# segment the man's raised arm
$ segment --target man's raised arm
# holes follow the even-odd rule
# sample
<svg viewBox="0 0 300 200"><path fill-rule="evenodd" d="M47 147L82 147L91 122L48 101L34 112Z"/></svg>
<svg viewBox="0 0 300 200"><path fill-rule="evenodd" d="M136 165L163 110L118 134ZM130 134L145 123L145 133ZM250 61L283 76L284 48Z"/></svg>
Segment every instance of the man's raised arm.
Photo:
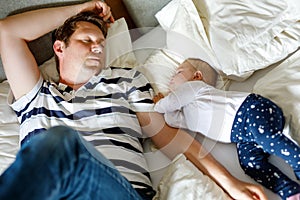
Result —
<svg viewBox="0 0 300 200"><path fill-rule="evenodd" d="M184 153L187 158L200 170L211 178L230 195L233 199L250 200L267 200L267 198L263 191L262 187L257 185L252 184L240 181L231 175L218 161L214 159L212 155L203 148L201 144L185 131L171 127L166 124L162 115L158 113L137 113L138 118L141 125L144 133L151 138L156 145L161 150L172 159L178 154Z"/></svg>
<svg viewBox="0 0 300 200"><path fill-rule="evenodd" d="M19 98L29 92L37 82L40 75L37 64L27 45L26 41L31 41L53 30L63 23L68 18L82 11L92 10L98 12L100 16L104 17L106 19L113 21L113 17L111 15L110 8L104 3L100 1L90 1L85 3L69 6L42 9L28 12L8 17L4 19L0 20L0 53L5 72L15 98Z"/></svg>

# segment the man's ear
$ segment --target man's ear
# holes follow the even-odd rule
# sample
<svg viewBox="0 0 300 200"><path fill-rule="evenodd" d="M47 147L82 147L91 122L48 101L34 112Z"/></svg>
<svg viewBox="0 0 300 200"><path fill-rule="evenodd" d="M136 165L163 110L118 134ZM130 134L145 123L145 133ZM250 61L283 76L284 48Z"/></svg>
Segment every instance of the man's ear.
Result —
<svg viewBox="0 0 300 200"><path fill-rule="evenodd" d="M203 76L201 71L196 71L194 74L193 80L203 80Z"/></svg>
<svg viewBox="0 0 300 200"><path fill-rule="evenodd" d="M57 40L56 40L53 45L53 49L55 53L58 57L61 57L63 53L64 45L65 45L64 42Z"/></svg>

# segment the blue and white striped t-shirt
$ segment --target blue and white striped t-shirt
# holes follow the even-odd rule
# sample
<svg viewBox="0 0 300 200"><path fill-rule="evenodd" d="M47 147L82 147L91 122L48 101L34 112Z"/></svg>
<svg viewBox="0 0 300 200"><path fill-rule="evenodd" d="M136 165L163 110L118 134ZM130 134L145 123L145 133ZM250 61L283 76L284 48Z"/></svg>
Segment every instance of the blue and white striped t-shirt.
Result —
<svg viewBox="0 0 300 200"><path fill-rule="evenodd" d="M76 91L69 87L63 84L57 84L46 81L41 78L31 92L11 104L17 115L20 125L20 139L21 143L28 141L31 137L53 126L62 125L70 127L80 132L86 140L92 143L103 155L114 163L117 168L132 184L136 188L152 187L146 162L141 144L142 132L137 118L135 112L153 112L153 105L152 100L153 94L151 86L145 77L139 72L135 70L114 67L103 70L98 76L92 77L89 82Z"/></svg>

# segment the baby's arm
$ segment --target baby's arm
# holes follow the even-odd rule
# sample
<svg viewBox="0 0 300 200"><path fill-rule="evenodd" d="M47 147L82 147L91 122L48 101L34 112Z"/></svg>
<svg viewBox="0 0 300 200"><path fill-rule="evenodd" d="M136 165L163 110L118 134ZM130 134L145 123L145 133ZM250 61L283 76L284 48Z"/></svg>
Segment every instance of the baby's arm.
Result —
<svg viewBox="0 0 300 200"><path fill-rule="evenodd" d="M158 94L154 96L153 101L156 105L155 104L154 110L160 113L164 113L164 116L166 121L168 125L174 127L178 127L184 123L185 123L183 113L178 110L174 111L169 111L167 105L164 106L163 104L161 106L161 103L164 103L164 101L168 98L169 98L167 94L166 98L162 93L159 92ZM185 127L186 127L186 125L182 125ZM164 98L166 99L163 99Z"/></svg>
<svg viewBox="0 0 300 200"><path fill-rule="evenodd" d="M155 100L156 102L154 109L156 112L163 113L178 111L179 110L184 106L194 101L195 97L195 92L197 91L190 87L191 86L187 83L180 86L175 90L171 92L166 96L164 98L162 94L160 95L158 94Z"/></svg>

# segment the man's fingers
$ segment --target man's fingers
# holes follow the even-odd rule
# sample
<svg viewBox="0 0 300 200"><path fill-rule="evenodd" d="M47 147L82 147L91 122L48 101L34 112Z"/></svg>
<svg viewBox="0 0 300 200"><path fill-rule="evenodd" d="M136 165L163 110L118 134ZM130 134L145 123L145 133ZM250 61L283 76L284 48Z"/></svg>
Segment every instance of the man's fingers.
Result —
<svg viewBox="0 0 300 200"><path fill-rule="evenodd" d="M98 13L99 11L99 16L103 17L103 20L107 22L112 23L115 21L113 16L112 15L111 9L105 2L97 1L96 4L96 8Z"/></svg>

